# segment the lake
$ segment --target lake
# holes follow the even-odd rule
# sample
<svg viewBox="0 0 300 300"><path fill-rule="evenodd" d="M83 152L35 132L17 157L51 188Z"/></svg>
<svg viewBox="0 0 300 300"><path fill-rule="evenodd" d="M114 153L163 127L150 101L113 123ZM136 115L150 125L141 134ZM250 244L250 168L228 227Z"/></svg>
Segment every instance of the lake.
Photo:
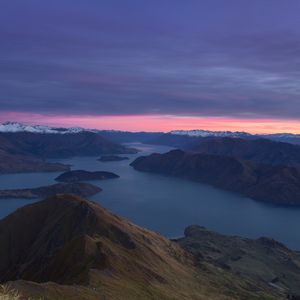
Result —
<svg viewBox="0 0 300 300"><path fill-rule="evenodd" d="M260 203L236 194L218 189L210 186L175 178L135 171L129 164L132 160L141 155L146 155L154 152L161 153L169 151L169 147L131 143L130 146L140 149L140 153L128 156L130 160L110 162L98 162L96 157L77 157L69 159L54 160L61 162L71 164L73 169L98 170L115 172L121 178L109 180L91 182L103 188L103 192L90 198L111 211L124 217L137 224L160 233L171 238L182 236L185 227L192 224L198 224L221 233L254 238L262 236L268 236L283 242L291 248L300 250L300 236L297 231L300 226L300 208L291 208ZM36 187L55 183L54 179L61 173L31 173L29 174L12 174L0 176L0 189ZM35 201L20 199L0 200L0 218L4 217L19 207Z"/></svg>

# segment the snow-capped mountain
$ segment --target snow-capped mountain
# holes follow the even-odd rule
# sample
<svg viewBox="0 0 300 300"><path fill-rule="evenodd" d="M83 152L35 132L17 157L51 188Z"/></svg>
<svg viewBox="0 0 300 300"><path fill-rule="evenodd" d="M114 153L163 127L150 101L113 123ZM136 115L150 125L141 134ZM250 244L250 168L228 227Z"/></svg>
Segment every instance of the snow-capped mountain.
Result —
<svg viewBox="0 0 300 300"><path fill-rule="evenodd" d="M84 129L79 127L67 128L53 128L48 126L38 125L28 125L16 122L6 122L1 124L0 125L0 132L29 132L34 133L55 134L59 134L76 133L84 131L94 131L92 130Z"/></svg>
<svg viewBox="0 0 300 300"><path fill-rule="evenodd" d="M245 132L241 132L221 131L216 131L202 130L199 129L195 130L178 130L170 131L169 134L175 135L179 135L195 137L206 137L210 136L221 137L249 137L252 135L250 134Z"/></svg>

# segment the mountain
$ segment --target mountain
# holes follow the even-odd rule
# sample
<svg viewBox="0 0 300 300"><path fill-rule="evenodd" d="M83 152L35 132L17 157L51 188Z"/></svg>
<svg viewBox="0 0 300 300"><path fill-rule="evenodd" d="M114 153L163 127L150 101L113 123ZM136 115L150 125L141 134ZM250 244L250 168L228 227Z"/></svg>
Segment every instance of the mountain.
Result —
<svg viewBox="0 0 300 300"><path fill-rule="evenodd" d="M84 131L89 131L94 132L94 130L90 130L81 128L79 127L65 128L58 128L40 125L27 125L17 122L6 122L1 124L0 125L0 132L11 132L9 133L16 132L29 132L34 133L55 134L65 134L76 133Z"/></svg>
<svg viewBox="0 0 300 300"><path fill-rule="evenodd" d="M0 149L0 173L14 173L45 172L62 172L70 170L70 166L59 163L50 163L46 162L39 158L33 157L28 155L12 154L9 153Z"/></svg>
<svg viewBox="0 0 300 300"><path fill-rule="evenodd" d="M57 195L37 203L25 206L0 221L0 282L4 283L9 281L9 289L16 290L25 297L42 298L46 300L62 299L69 300L79 299L83 300L110 299L114 300L127 299L133 300L148 299L172 300L209 299L282 299L286 292L262 282L238 275L209 262L199 265L193 254L188 253L177 243L171 241L158 234L137 226L120 217L116 216L94 203L72 195Z"/></svg>
<svg viewBox="0 0 300 300"><path fill-rule="evenodd" d="M211 137L209 138L205 138L185 146L186 149L196 152L216 155L229 156L266 164L294 166L300 166L300 146L287 143L273 141L266 139L247 139L222 137L218 138Z"/></svg>
<svg viewBox="0 0 300 300"><path fill-rule="evenodd" d="M277 204L288 205L300 205L300 169L294 167L266 165L231 157L198 153L191 153L180 150L174 150L164 154L152 154L148 156L139 157L130 164L136 169L140 171L157 173L170 176L174 176L216 186L216 187L231 191L236 192L256 200Z"/></svg>
<svg viewBox="0 0 300 300"><path fill-rule="evenodd" d="M281 133L280 133L277 133L273 134L268 134L262 135L263 138L267 138L272 140L277 141L289 143L296 144L300 145L300 134Z"/></svg>
<svg viewBox="0 0 300 300"><path fill-rule="evenodd" d="M227 236L209 230L203 227L194 225L190 226L185 229L185 237L176 240L184 249L194 255L197 262L200 266L207 261L219 267L244 277L252 278L259 282L264 282L279 289L290 291L295 294L300 295L300 287L299 283L300 273L300 253L292 251L282 244L272 239L264 237L253 239L243 238L236 236Z"/></svg>
<svg viewBox="0 0 300 300"><path fill-rule="evenodd" d="M161 136L164 132L130 132L126 131L108 130L98 130L97 132L102 136L106 138L115 142L122 143L138 142L147 144L150 141Z"/></svg>
<svg viewBox="0 0 300 300"><path fill-rule="evenodd" d="M175 131L170 131L169 134L174 135L182 136L199 137L213 137L211 136L218 137L223 137L242 138L249 137L252 135L251 134L244 132L239 132L223 131L219 131L199 130L173 130Z"/></svg>
<svg viewBox="0 0 300 300"><path fill-rule="evenodd" d="M18 189L0 190L0 199L19 198L27 199L31 199L42 198L55 195L56 194L66 193L70 193L75 194L79 196L86 197L92 196L102 191L100 187L87 183L60 183L56 184L34 188Z"/></svg>
<svg viewBox="0 0 300 300"><path fill-rule="evenodd" d="M82 132L89 132L96 133L109 140L113 141L117 143L140 142L146 142L149 140L159 136L163 134L163 132L135 132L112 130L104 130L92 129L77 127L66 128L60 127L52 127L41 125L28 125L17 122L7 122L0 124L0 133L6 133L25 132L45 134L74 134Z"/></svg>
<svg viewBox="0 0 300 300"><path fill-rule="evenodd" d="M149 141L150 144L164 145L183 149L189 146L190 144L199 142L206 138L211 137L216 137L220 138L224 137L233 138L254 139L254 136L248 133L244 132L217 131L200 130L174 130L156 137Z"/></svg>
<svg viewBox="0 0 300 300"><path fill-rule="evenodd" d="M43 159L52 158L64 158L74 156L96 156L104 154L122 154L137 153L136 149L126 147L118 143L113 142L104 138L97 133L81 130L71 129L67 131L58 128L54 130L49 127L43 126L28 126L18 123L5 123L0 126L0 173L38 172L61 171L65 171L69 170L69 166L57 163L48 163Z"/></svg>
<svg viewBox="0 0 300 300"><path fill-rule="evenodd" d="M94 156L103 154L120 153L136 153L136 149L129 148L113 142L102 137L98 134L90 132L81 132L74 134L47 134L24 132L18 132L14 133L0 133L0 139L6 142L0 144L0 149L8 151L12 154L30 155L42 158L61 158L75 156Z"/></svg>
<svg viewBox="0 0 300 300"><path fill-rule="evenodd" d="M148 143L153 144L163 145L176 147L180 148L184 148L190 144L188 143L201 141L202 139L209 138L227 138L251 140L256 139L266 139L275 141L288 143L295 144L300 144L300 134L281 133L269 134L252 134L245 132L218 131L213 131L197 129L198 130L176 130L168 132L152 138Z"/></svg>

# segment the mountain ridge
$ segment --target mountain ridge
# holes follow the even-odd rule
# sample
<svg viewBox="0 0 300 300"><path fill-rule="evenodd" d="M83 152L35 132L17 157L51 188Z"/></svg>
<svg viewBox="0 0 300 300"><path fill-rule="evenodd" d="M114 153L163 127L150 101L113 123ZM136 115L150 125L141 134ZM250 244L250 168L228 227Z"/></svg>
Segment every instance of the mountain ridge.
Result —
<svg viewBox="0 0 300 300"><path fill-rule="evenodd" d="M113 299L117 300L124 299L159 299L163 300L180 299L189 300L220 299L220 296L225 299L280 299L282 293L264 283L254 282L250 279L244 279L212 264L197 266L193 255L187 252L178 244L158 234L145 229L109 212L97 204L73 195L64 194L47 198L40 202L23 207L0 221L0 283L8 282L9 286L16 289L23 295L34 297L43 297L47 300L62 299Z"/></svg>

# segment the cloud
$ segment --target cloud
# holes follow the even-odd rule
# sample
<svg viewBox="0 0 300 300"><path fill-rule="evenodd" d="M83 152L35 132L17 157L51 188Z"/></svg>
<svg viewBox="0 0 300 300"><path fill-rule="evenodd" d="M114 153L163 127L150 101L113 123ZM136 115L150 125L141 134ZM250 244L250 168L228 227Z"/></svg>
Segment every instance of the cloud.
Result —
<svg viewBox="0 0 300 300"><path fill-rule="evenodd" d="M194 1L187 3L175 0L145 2L130 0L125 2L120 0L102 1L54 1L48 2L35 0L21 1L11 1L5 0L0 15L0 102L2 111L12 111L42 113L101 115L168 114L182 116L223 116L243 118L269 118L298 119L300 110L300 22L297 15L300 5L296 0L283 5L281 1L251 1L251 5L245 1L230 0Z"/></svg>

